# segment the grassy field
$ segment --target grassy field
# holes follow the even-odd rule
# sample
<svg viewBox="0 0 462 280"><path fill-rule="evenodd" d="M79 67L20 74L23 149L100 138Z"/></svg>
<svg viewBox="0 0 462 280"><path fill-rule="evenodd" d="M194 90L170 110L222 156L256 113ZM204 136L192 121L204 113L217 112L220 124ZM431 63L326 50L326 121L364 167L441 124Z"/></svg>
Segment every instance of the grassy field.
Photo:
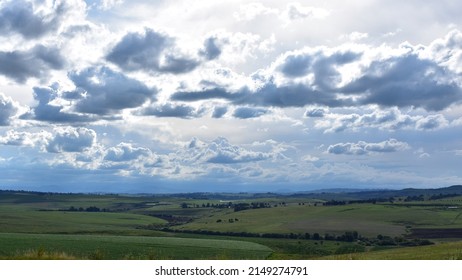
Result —
<svg viewBox="0 0 462 280"><path fill-rule="evenodd" d="M7 259L36 258L43 256L66 256L63 258L90 259L264 259L270 255L272 250L266 246L251 242L228 240L222 240L187 238L159 237L124 236L103 236L81 235L39 234L10 234L0 233L0 256Z"/></svg>
<svg viewBox="0 0 462 280"><path fill-rule="evenodd" d="M407 207L400 205L358 204L338 206L312 206L293 204L283 207L256 209L234 212L230 209L215 212L210 215L187 224L175 227L179 229L198 230L197 229L226 232L241 231L259 233L269 232L280 233L323 233L340 234L346 231L358 231L362 236L374 237L379 234L393 236L404 235L409 227L454 227L462 228L461 209L447 209L439 207L433 207L417 206Z"/></svg>
<svg viewBox="0 0 462 280"><path fill-rule="evenodd" d="M128 213L84 212L45 211L32 210L16 205L14 206L0 206L0 232L37 233L100 233L104 232L113 233L129 233L134 231L137 227L152 224L162 224L166 221L157 218L143 215Z"/></svg>
<svg viewBox="0 0 462 280"><path fill-rule="evenodd" d="M388 236L389 240L410 240L432 238L436 243L462 240L462 197L449 197L435 200L407 201L397 196L395 202L359 203L331 206L322 205L323 200L318 198L276 196L272 194L255 196L248 194L241 195L229 194L211 195L208 199L205 194L142 196L71 194L53 194L0 191L0 259L222 259L313 259L337 255L341 258L390 259L411 258L460 259L460 243L445 247L443 243L432 247L423 247L392 249L401 246L399 242L391 245L380 244L378 235ZM230 236L205 234L205 231L227 233L287 234L284 238L245 237L240 234ZM342 239L332 240L322 240L325 234L340 236L346 233L355 231L367 239L346 242ZM267 208L251 209L234 212L232 207L220 207L231 202L237 204L263 203ZM314 240L313 233L319 233L322 238ZM311 239L305 239L305 233L311 234ZM445 248L449 254L444 255L441 248ZM296 238L289 238L290 234L295 234ZM90 211L93 207L98 211ZM197 234L185 233L191 231Z"/></svg>
<svg viewBox="0 0 462 280"><path fill-rule="evenodd" d="M320 259L335 260L462 260L462 242L450 242L441 244L419 247L399 248L395 249L375 251L363 253L354 253L335 255L320 258Z"/></svg>

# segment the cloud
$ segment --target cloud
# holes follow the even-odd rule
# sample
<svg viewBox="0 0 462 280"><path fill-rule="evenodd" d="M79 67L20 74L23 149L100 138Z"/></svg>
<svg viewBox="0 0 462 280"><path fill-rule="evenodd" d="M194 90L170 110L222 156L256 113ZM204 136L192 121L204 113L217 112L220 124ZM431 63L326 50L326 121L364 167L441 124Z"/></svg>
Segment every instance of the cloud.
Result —
<svg viewBox="0 0 462 280"><path fill-rule="evenodd" d="M82 113L88 113L100 115L104 115L116 113L123 109L139 107L149 100L153 100L158 89L148 87L143 83L127 76L122 73L116 72L106 67L93 67L77 72L71 73L69 76L75 85L77 89L70 93L77 100L75 106L75 110Z"/></svg>
<svg viewBox="0 0 462 280"><path fill-rule="evenodd" d="M178 52L175 48L175 40L167 35L155 31L151 29L145 29L143 33L136 33L132 32L125 35L113 48L106 57L107 60L114 63L124 70L129 71L137 71L142 70L150 72L156 72L178 74L190 72L200 65L200 61L194 58L188 57ZM206 49L204 55L211 58L218 56L216 47L213 40L206 43Z"/></svg>
<svg viewBox="0 0 462 280"><path fill-rule="evenodd" d="M33 88L34 92L34 99L38 101L38 105L31 108L31 112L25 114L20 117L26 119L33 119L41 121L56 123L64 123L87 122L92 121L95 119L85 115L71 112L67 112L64 106L56 103L55 101L59 98L61 94L55 86L47 88L43 87L44 88L37 87Z"/></svg>
<svg viewBox="0 0 462 280"><path fill-rule="evenodd" d="M100 0L100 4L97 7L102 10L108 10L116 6L120 5L125 1L123 0Z"/></svg>
<svg viewBox="0 0 462 280"><path fill-rule="evenodd" d="M41 1L32 1L16 0L14 1L5 1L5 3L0 6L0 36L7 34L17 33L27 39L39 38L50 32L57 31L62 21L66 18L66 14L71 10L73 4L68 4L67 1L53 1L52 7L49 7Z"/></svg>
<svg viewBox="0 0 462 280"><path fill-rule="evenodd" d="M20 107L18 103L14 101L9 97L0 92L0 126L8 126L14 118L15 116L19 111Z"/></svg>
<svg viewBox="0 0 462 280"><path fill-rule="evenodd" d="M206 39L204 45L204 49L199 52L201 56L205 57L206 60L213 60L219 57L222 52L220 45L219 39L216 37L211 37Z"/></svg>
<svg viewBox="0 0 462 280"><path fill-rule="evenodd" d="M311 109L307 109L305 113L305 117L320 118L324 117L326 115L327 111L326 109L320 108L313 108Z"/></svg>
<svg viewBox="0 0 462 280"><path fill-rule="evenodd" d="M45 148L48 152L52 153L73 152L82 152L87 149L91 148L96 142L96 138L97 136L94 130L82 127L81 128L65 127L60 127L53 130L55 134L49 141Z"/></svg>
<svg viewBox="0 0 462 280"><path fill-rule="evenodd" d="M235 109L233 113L233 116L237 118L242 119L257 118L267 113L269 111L266 109L261 108L245 107L240 107L236 109Z"/></svg>
<svg viewBox="0 0 462 280"><path fill-rule="evenodd" d="M24 51L0 51L0 74L1 74L14 80L19 83L25 82L28 78L43 78L48 74L50 70L59 70L64 68L65 64L65 60L58 49L54 48L49 48L42 45L37 45L31 49Z"/></svg>
<svg viewBox="0 0 462 280"><path fill-rule="evenodd" d="M406 150L411 146L405 142L401 142L395 139L390 139L385 141L377 143L369 143L362 141L357 142L359 143L339 143L334 145L330 145L327 150L328 153L340 155L340 154L353 155L365 155L373 153L388 153Z"/></svg>
<svg viewBox="0 0 462 280"><path fill-rule="evenodd" d="M439 64L444 66L456 73L461 74L462 72L462 32L458 30L452 30L443 38L438 39L432 42L429 47L425 50L426 56Z"/></svg>
<svg viewBox="0 0 462 280"><path fill-rule="evenodd" d="M325 129L325 133L338 132L349 130L356 131L367 128L377 128L383 130L422 130L435 130L442 129L448 126L449 124L448 120L441 114L431 115L411 115L405 114L396 108L392 108L388 110L375 110L370 113L356 114L358 113L346 114L342 114L328 113L324 115L323 119L315 121L315 128Z"/></svg>
<svg viewBox="0 0 462 280"><path fill-rule="evenodd" d="M345 34L341 36L340 35L340 39L346 39L352 41L360 41L360 40L368 38L370 36L366 33L364 33L355 31L349 34Z"/></svg>
<svg viewBox="0 0 462 280"><path fill-rule="evenodd" d="M435 130L447 127L449 124L448 120L442 115L431 115L424 117L416 121L416 128L420 130Z"/></svg>
<svg viewBox="0 0 462 280"><path fill-rule="evenodd" d="M41 145L47 141L47 139L51 138L51 134L47 132L43 131L36 133L24 132L22 131L8 130L5 136L0 137L0 144L6 145L19 146L24 146L33 147L37 145Z"/></svg>
<svg viewBox="0 0 462 280"><path fill-rule="evenodd" d="M258 17L263 16L271 16L276 17L280 19L288 21L292 21L301 20L309 18L314 18L321 19L326 17L331 13L323 8L304 6L297 2L294 2L287 4L285 9L280 9L272 8L265 6L261 3L257 2L245 4L240 6L239 11L233 14L236 19L240 21L249 21L253 20Z"/></svg>
<svg viewBox="0 0 462 280"><path fill-rule="evenodd" d="M131 161L139 158L140 157L152 157L153 153L149 149L141 147L135 147L131 144L122 142L116 146L106 149L106 155L104 156L104 160L115 162L122 162Z"/></svg>
<svg viewBox="0 0 462 280"><path fill-rule="evenodd" d="M228 109L228 108L223 106L221 107L215 107L212 115L213 118L221 118L227 113Z"/></svg>
<svg viewBox="0 0 462 280"><path fill-rule="evenodd" d="M304 77L308 75L312 76L311 81L311 87L326 92L336 92L337 90L336 86L342 81L342 74L337 70L341 67L361 60L363 53L352 49L328 49L322 48L318 49L314 48L301 51L296 51L287 53L280 57L277 62L276 70L280 71L283 75L289 78L293 78Z"/></svg>
<svg viewBox="0 0 462 280"><path fill-rule="evenodd" d="M307 105L312 105L316 104L323 105L330 107L351 106L355 104L351 98L338 99L336 94L323 92L301 83L297 83L286 85L276 85L273 81L269 81L253 91L245 87L237 91L230 91L224 88L218 88L206 89L202 91L181 91L174 93L171 97L172 100L181 101L195 101L213 99L218 99L227 100L236 105L251 105L265 107L303 107Z"/></svg>
<svg viewBox="0 0 462 280"><path fill-rule="evenodd" d="M460 101L462 92L460 86L453 80L451 80L451 74L435 62L425 59L420 58L417 54L405 54L387 59L374 61L370 65L362 74L340 90L345 93L353 93L361 95L359 104L375 104L388 107L396 106L401 107L409 107L422 108L432 111L438 111L446 108L455 102Z"/></svg>
<svg viewBox="0 0 462 280"><path fill-rule="evenodd" d="M296 20L308 18L324 18L326 17L331 13L325 9L312 7L304 6L303 6L299 3L295 2L293 3L289 3L286 8L285 13L289 20Z"/></svg>
<svg viewBox="0 0 462 280"><path fill-rule="evenodd" d="M200 110L196 110L194 107L180 104L181 105L176 105L169 103L161 105L154 104L149 107L138 110L138 114L147 116L166 117L189 118L197 117L201 116L203 112Z"/></svg>
<svg viewBox="0 0 462 280"><path fill-rule="evenodd" d="M244 92L233 93L223 88L215 88L207 89L196 91L179 91L174 93L170 98L171 100L176 101L183 101L190 102L204 100L213 99L236 100L244 97L246 93L244 88Z"/></svg>
<svg viewBox="0 0 462 280"><path fill-rule="evenodd" d="M230 144L226 138L222 137L218 137L213 141L209 143L205 143L195 139L191 140L186 151L189 156L185 156L195 162L219 164L234 164L252 162L260 161L268 159L272 157L270 153L256 152L249 150Z"/></svg>
<svg viewBox="0 0 462 280"><path fill-rule="evenodd" d="M436 47L415 46L404 44L397 48L351 44L346 44L338 47L317 47L288 52L282 55L267 68L259 71L251 76L251 81L237 89L218 83L200 90L191 90L183 89L171 95L172 100L191 102L212 99L226 100L235 105L249 105L265 107L303 107L309 105L325 106L330 108L343 107L354 107L366 105L377 105L384 108L422 108L428 111L440 111L462 101L462 89L458 72L447 67L445 62L432 56ZM448 39L446 43L448 48L454 44ZM453 59L453 54L449 53L447 57ZM462 50L458 56L462 57Z"/></svg>
<svg viewBox="0 0 462 280"><path fill-rule="evenodd" d="M270 8L265 6L261 3L257 2L253 2L253 3L244 4L239 7L239 12L235 12L233 15L237 20L242 21L249 21L254 19L259 16L264 15L274 15L279 13L279 10Z"/></svg>

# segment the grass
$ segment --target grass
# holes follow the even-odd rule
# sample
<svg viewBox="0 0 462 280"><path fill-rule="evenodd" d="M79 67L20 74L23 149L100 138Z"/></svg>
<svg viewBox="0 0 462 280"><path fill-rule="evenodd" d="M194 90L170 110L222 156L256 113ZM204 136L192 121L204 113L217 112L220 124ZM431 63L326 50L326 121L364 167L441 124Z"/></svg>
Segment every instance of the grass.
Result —
<svg viewBox="0 0 462 280"><path fill-rule="evenodd" d="M7 259L45 259L49 258L54 259L68 258L83 259L264 259L270 255L272 250L266 246L251 242L239 241L185 238L127 236L100 236L78 235L43 234L10 234L0 233L0 257Z"/></svg>
<svg viewBox="0 0 462 280"><path fill-rule="evenodd" d="M361 253L356 253L337 255L333 255L321 258L323 259L332 260L462 260L462 242L450 242L435 245L415 247L401 248L384 250Z"/></svg>

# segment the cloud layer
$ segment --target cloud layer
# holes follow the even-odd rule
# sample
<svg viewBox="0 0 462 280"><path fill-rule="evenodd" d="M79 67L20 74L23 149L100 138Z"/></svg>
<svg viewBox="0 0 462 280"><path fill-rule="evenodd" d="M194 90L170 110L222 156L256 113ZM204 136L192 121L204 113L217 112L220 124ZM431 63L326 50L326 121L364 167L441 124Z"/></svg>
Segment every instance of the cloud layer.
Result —
<svg viewBox="0 0 462 280"><path fill-rule="evenodd" d="M215 2L159 1L7 0L0 3L0 164L2 171L0 185L61 185L67 190L76 176L101 189L124 183L123 190L137 185L142 192L155 191L163 185L162 191L193 191L221 189L251 191L260 186L265 191L354 186L359 187L437 187L460 182L461 146L458 134L462 121L462 21L456 11L462 10L462 4L402 2L347 3L343 1L279 2ZM49 178L61 178L58 183Z"/></svg>

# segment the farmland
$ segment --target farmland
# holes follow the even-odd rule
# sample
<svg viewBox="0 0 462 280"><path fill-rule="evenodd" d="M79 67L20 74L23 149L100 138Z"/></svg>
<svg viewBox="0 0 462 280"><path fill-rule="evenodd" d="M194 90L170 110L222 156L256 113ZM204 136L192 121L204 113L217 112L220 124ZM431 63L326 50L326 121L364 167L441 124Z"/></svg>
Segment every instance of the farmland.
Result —
<svg viewBox="0 0 462 280"><path fill-rule="evenodd" d="M460 259L460 243L456 242L462 239L462 189L458 186L442 189L371 192L355 192L280 194L207 194L133 195L101 194L67 194L12 191L0 191L0 258L7 259L63 258L78 259L292 259L343 258L382 259L419 258ZM442 254L441 248L447 249L448 254Z"/></svg>

